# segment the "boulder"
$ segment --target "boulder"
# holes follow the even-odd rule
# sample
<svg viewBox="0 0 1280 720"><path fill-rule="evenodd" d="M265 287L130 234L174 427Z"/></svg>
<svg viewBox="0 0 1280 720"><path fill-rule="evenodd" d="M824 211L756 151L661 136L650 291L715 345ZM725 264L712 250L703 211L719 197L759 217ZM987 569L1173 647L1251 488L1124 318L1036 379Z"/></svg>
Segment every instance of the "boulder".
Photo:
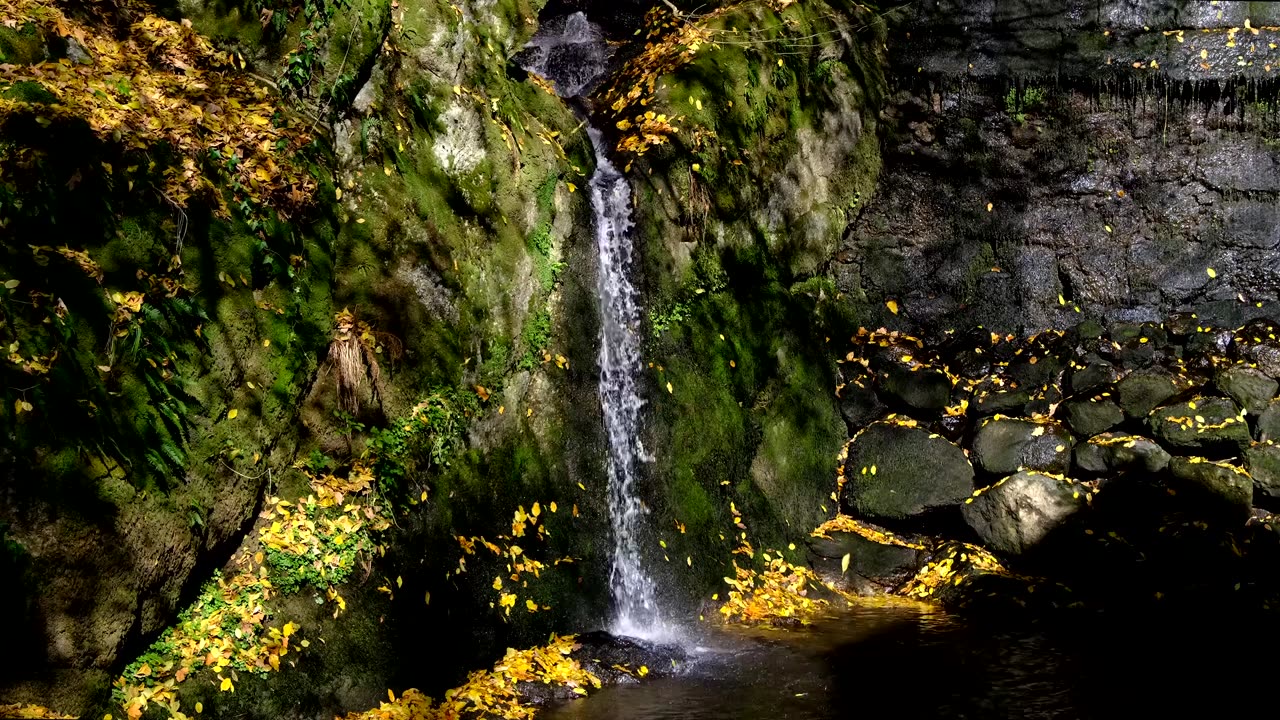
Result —
<svg viewBox="0 0 1280 720"><path fill-rule="evenodd" d="M1250 517L1253 488L1253 483L1248 473L1244 469L1225 463L1212 461L1202 457L1176 457L1171 460L1169 467L1177 489L1189 495L1190 499L1203 514L1243 522Z"/></svg>
<svg viewBox="0 0 1280 720"><path fill-rule="evenodd" d="M1278 382L1257 369L1243 366L1233 366L1220 371L1215 378L1215 383L1218 388L1251 414L1257 415L1266 410L1270 402L1275 396L1280 387Z"/></svg>
<svg viewBox="0 0 1280 720"><path fill-rule="evenodd" d="M939 370L920 365L892 364L886 370L879 388L912 409L933 411L940 410L949 404L952 387L952 383L946 374Z"/></svg>
<svg viewBox="0 0 1280 720"><path fill-rule="evenodd" d="M962 513L966 522L982 539L986 546L1000 552L1013 555L1022 554L1044 540L1050 533L1083 507L1086 502L1084 491L1070 480L1033 471L1023 471L1010 476L981 491L962 506Z"/></svg>
<svg viewBox="0 0 1280 720"><path fill-rule="evenodd" d="M901 518L915 516L936 508L957 505L973 491L974 470L962 450L941 436L922 429L886 421L872 424L856 436L849 448L845 469L844 506L856 513L870 517Z"/></svg>
<svg viewBox="0 0 1280 720"><path fill-rule="evenodd" d="M840 390L838 396L840 412L850 430L855 431L878 419L884 415L886 407L879 399L874 391L862 381L855 381L845 384Z"/></svg>
<svg viewBox="0 0 1280 720"><path fill-rule="evenodd" d="M1265 442L1269 440L1280 440L1280 399L1271 401L1263 411L1258 415L1255 426L1255 437L1260 442Z"/></svg>
<svg viewBox="0 0 1280 720"><path fill-rule="evenodd" d="M1058 473L1065 473L1070 466L1071 450L1074 442L1070 434L1059 424L998 417L984 421L974 437L972 448L976 465L986 472L1004 476L1026 469Z"/></svg>
<svg viewBox="0 0 1280 720"><path fill-rule="evenodd" d="M1173 373L1160 367L1153 367L1139 370L1129 374L1117 384L1115 395L1119 405L1129 418L1145 418L1158 406L1179 394L1183 390Z"/></svg>
<svg viewBox="0 0 1280 720"><path fill-rule="evenodd" d="M1232 346L1236 357L1255 364L1261 372L1273 378L1280 378L1280 340L1277 336L1277 328L1273 322L1263 319L1250 321L1235 333Z"/></svg>
<svg viewBox="0 0 1280 720"><path fill-rule="evenodd" d="M1077 467L1091 473L1106 473L1115 471L1138 470L1154 473L1166 468L1171 458L1170 454L1152 440L1138 436L1108 433L1093 438L1075 447L1075 459Z"/></svg>
<svg viewBox="0 0 1280 720"><path fill-rule="evenodd" d="M1168 447L1183 450L1220 453L1234 455L1250 445L1251 436L1243 413L1234 402L1226 398L1198 397L1189 401L1159 408L1148 419L1148 423L1155 437Z"/></svg>
<svg viewBox="0 0 1280 720"><path fill-rule="evenodd" d="M1245 468L1252 478L1255 493L1259 493L1270 498L1280 498L1280 446L1268 443L1254 445L1245 451Z"/></svg>
<svg viewBox="0 0 1280 720"><path fill-rule="evenodd" d="M894 588L909 580L917 571L923 560L923 551L902 539L868 524L854 521L859 527L857 532L829 532L826 537L814 537L809 540L811 564L817 567L826 567L832 574L841 573L842 559L847 555L850 559L847 571L884 589Z"/></svg>
<svg viewBox="0 0 1280 720"><path fill-rule="evenodd" d="M1032 399L1030 393L1025 390L1002 390L978 394L971 406L975 415L982 416L1011 413L1021 413L1026 405Z"/></svg>
<svg viewBox="0 0 1280 720"><path fill-rule="evenodd" d="M1115 402L1104 398L1093 398L1088 400L1075 400L1066 402L1063 407L1066 422L1072 431L1078 435L1088 437L1104 432L1125 421L1125 414Z"/></svg>
<svg viewBox="0 0 1280 720"><path fill-rule="evenodd" d="M1091 362L1073 372L1070 379L1070 387L1073 393L1080 394L1092 394L1109 388L1120 379L1120 373L1109 363L1099 359Z"/></svg>

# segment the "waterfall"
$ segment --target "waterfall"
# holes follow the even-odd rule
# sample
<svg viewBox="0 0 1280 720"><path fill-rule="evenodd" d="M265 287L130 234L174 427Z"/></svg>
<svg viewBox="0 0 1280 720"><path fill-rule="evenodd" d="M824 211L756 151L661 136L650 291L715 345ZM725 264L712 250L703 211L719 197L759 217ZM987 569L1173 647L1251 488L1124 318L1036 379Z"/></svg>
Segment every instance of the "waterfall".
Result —
<svg viewBox="0 0 1280 720"><path fill-rule="evenodd" d="M599 131L588 128L597 166L590 183L598 250L598 294L602 316L599 357L600 372L599 393L608 444L608 499L612 536L610 587L614 610L611 630L614 634L656 639L670 634L658 606L654 582L645 571L641 546L646 510L638 494L637 479L642 465L649 460L641 441L641 400L637 388L642 366L639 331L640 313L636 291L630 280L633 262L630 184L608 159L608 147ZM547 21L519 54L518 60L525 69L553 80L561 97L582 95L605 72L609 51L603 32L580 12Z"/></svg>
<svg viewBox="0 0 1280 720"><path fill-rule="evenodd" d="M664 634L652 579L644 571L640 545L645 509L638 496L636 484L638 467L647 457L640 438L642 402L636 387L642 366L639 332L640 315L636 291L628 277L633 263L631 203L629 182L610 162L600 133L592 127L589 131L596 157L596 169L589 185L595 217L598 252L598 294L602 311L599 392L609 447L608 462L609 504L613 541L610 586L615 608L614 634L648 637Z"/></svg>

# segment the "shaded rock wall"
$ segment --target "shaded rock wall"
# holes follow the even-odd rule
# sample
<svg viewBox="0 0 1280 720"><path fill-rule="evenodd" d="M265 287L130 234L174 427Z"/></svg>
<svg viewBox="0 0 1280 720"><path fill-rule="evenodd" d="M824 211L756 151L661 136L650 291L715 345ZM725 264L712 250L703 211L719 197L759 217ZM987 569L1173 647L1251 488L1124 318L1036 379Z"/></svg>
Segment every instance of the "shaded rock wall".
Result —
<svg viewBox="0 0 1280 720"><path fill-rule="evenodd" d="M1001 330L1070 326L1083 314L1135 321L1154 320L1175 309L1194 309L1209 321L1236 326L1276 300L1280 286L1276 202L1280 184L1280 150L1269 140L1277 126L1272 75L1275 48L1274 8L1248 3L1101 3L988 2L919 4L890 36L892 93L881 114L885 169L876 197L853 222L829 268L837 286L867 318L892 319L880 303L895 298L911 322L938 329L983 324Z"/></svg>

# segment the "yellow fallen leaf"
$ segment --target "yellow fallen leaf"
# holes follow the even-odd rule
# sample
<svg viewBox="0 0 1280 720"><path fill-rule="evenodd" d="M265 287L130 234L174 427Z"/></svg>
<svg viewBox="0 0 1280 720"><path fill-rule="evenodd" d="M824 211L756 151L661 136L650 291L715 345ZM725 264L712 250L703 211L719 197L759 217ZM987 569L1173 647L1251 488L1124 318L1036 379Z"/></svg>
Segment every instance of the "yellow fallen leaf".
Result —
<svg viewBox="0 0 1280 720"><path fill-rule="evenodd" d="M556 513L557 511L557 505L555 501L553 501L549 503L549 508L552 513Z"/></svg>
<svg viewBox="0 0 1280 720"><path fill-rule="evenodd" d="M397 585L397 589L398 588L402 587L403 583L402 577L398 576L396 581Z"/></svg>
<svg viewBox="0 0 1280 720"><path fill-rule="evenodd" d="M899 307L898 303L894 300L889 300L885 303L890 312L896 315L899 313Z"/></svg>
<svg viewBox="0 0 1280 720"><path fill-rule="evenodd" d="M993 210L993 203L989 202L988 204L987 202L986 208L987 212L992 212Z"/></svg>
<svg viewBox="0 0 1280 720"><path fill-rule="evenodd" d="M576 186L573 182L568 182L567 185L569 192L572 193L576 192Z"/></svg>
<svg viewBox="0 0 1280 720"><path fill-rule="evenodd" d="M1205 269L1209 278L1216 278L1216 270L1211 267Z"/></svg>
<svg viewBox="0 0 1280 720"><path fill-rule="evenodd" d="M431 594L428 590L425 594L425 604L429 605L431 598Z"/></svg>
<svg viewBox="0 0 1280 720"><path fill-rule="evenodd" d="M223 678L220 687L220 691L224 692L229 691L234 692L234 687L230 678Z"/></svg>
<svg viewBox="0 0 1280 720"><path fill-rule="evenodd" d="M669 394L673 394L673 387L671 383L667 381L666 386L667 391L668 390Z"/></svg>
<svg viewBox="0 0 1280 720"><path fill-rule="evenodd" d="M335 200L341 200L343 195L343 191L341 187L337 187L335 190Z"/></svg>
<svg viewBox="0 0 1280 720"><path fill-rule="evenodd" d="M227 416L228 419L235 419L238 414L238 409L233 408L228 411Z"/></svg>
<svg viewBox="0 0 1280 720"><path fill-rule="evenodd" d="M851 558L851 554L845 554L842 558L841 562L842 574L846 573L850 564Z"/></svg>

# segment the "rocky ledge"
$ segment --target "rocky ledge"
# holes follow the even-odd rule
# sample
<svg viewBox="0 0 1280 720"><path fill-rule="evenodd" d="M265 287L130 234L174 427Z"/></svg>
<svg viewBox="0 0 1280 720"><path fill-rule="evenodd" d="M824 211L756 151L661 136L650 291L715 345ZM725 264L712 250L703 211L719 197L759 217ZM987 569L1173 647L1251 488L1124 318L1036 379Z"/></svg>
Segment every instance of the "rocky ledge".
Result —
<svg viewBox="0 0 1280 720"><path fill-rule="evenodd" d="M1280 557L1280 542L1271 512L1280 507L1280 346L1276 321L1257 320L1237 329L1208 328L1188 313L1158 323L1101 325L1093 322L1023 338L978 330L925 340L898 332L860 330L840 363L842 382L836 391L852 436L842 455L839 495L843 516L817 531L809 549L814 567L859 592L889 591L969 605L989 598L1075 607L1232 597L1258 608L1280 607L1280 582L1268 568Z"/></svg>

